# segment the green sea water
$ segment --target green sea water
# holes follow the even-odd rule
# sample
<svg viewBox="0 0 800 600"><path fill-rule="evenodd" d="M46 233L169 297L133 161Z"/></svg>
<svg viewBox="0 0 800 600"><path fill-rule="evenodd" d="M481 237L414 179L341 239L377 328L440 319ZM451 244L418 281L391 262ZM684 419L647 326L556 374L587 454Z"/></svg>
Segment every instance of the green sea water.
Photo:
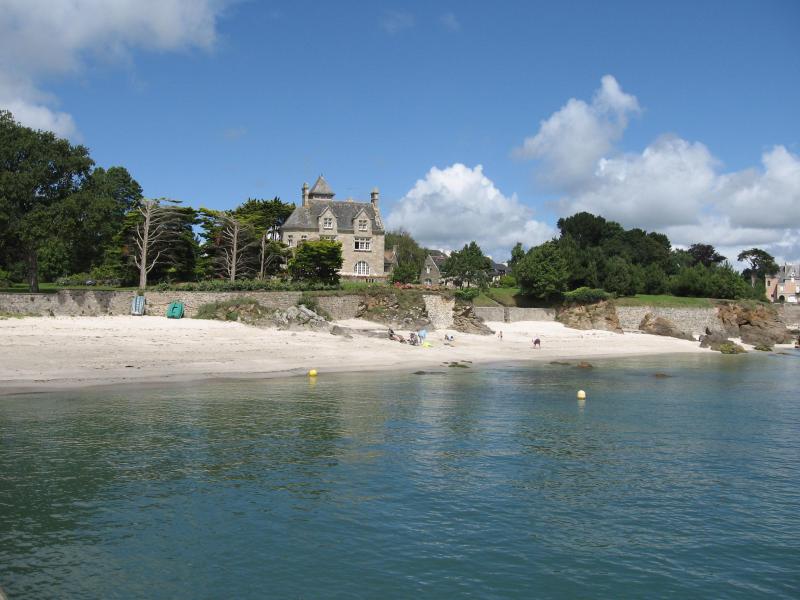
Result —
<svg viewBox="0 0 800 600"><path fill-rule="evenodd" d="M234 381L0 397L0 584L11 598L792 598L800 595L800 354L787 355L671 357L596 362L593 370L551 364L502 368L437 369L432 374L322 374L316 379ZM587 390L587 402L576 401L577 389Z"/></svg>

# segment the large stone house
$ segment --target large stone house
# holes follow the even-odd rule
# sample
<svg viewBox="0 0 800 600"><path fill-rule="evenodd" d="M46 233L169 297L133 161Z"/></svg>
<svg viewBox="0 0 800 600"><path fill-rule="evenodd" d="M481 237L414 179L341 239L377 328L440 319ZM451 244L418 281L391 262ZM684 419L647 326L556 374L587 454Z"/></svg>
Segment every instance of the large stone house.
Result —
<svg viewBox="0 0 800 600"><path fill-rule="evenodd" d="M784 264L776 274L766 277L766 294L771 302L783 302L795 304L800 304L800 264Z"/></svg>
<svg viewBox="0 0 800 600"><path fill-rule="evenodd" d="M377 188L372 189L370 202L359 202L349 199L342 201L334 201L335 194L321 174L311 189L305 182L302 187L302 204L296 208L281 229L281 240L292 249L307 240L329 239L341 242L343 251L343 264L340 273L343 278L366 280L385 279L385 232L379 209L379 193Z"/></svg>

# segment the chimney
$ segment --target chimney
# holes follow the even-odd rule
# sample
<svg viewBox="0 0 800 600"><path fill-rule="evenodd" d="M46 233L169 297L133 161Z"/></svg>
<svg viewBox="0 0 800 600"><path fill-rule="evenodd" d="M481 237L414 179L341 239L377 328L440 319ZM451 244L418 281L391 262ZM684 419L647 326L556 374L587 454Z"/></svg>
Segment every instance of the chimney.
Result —
<svg viewBox="0 0 800 600"><path fill-rule="evenodd" d="M379 191L377 187L374 187L371 193L371 202L372 206L376 209L378 209L379 199Z"/></svg>
<svg viewBox="0 0 800 600"><path fill-rule="evenodd" d="M302 190L302 206L305 207L308 205L309 189L309 187L307 183L303 183Z"/></svg>

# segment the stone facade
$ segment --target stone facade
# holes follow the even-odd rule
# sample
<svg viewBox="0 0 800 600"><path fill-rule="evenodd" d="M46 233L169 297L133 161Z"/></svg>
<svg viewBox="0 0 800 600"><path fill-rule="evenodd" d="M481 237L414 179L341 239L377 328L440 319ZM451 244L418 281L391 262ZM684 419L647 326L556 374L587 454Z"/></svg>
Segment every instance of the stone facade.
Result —
<svg viewBox="0 0 800 600"><path fill-rule="evenodd" d="M455 304L455 300L446 298L436 295L424 295L423 299L427 313L433 329L448 329L452 328L454 321L453 311Z"/></svg>
<svg viewBox="0 0 800 600"><path fill-rule="evenodd" d="M766 295L771 302L800 305L800 264L784 264L775 275L766 277L765 283L766 287Z"/></svg>
<svg viewBox="0 0 800 600"><path fill-rule="evenodd" d="M335 201L333 192L321 175L310 191L306 183L302 189L302 203L292 214L281 229L281 240L291 248L295 248L306 240L331 239L342 243L343 264L340 274L343 278L363 280L385 280L385 232L379 208L379 193L377 188L373 189L370 202L357 202L353 200Z"/></svg>
<svg viewBox="0 0 800 600"><path fill-rule="evenodd" d="M437 251L433 251L426 256L419 278L420 283L424 285L433 287L442 285L444 282L440 267L448 257L442 253Z"/></svg>
<svg viewBox="0 0 800 600"><path fill-rule="evenodd" d="M357 318L361 301L360 296L356 295L334 296L322 296L314 297L318 305L329 315L332 320L343 320Z"/></svg>

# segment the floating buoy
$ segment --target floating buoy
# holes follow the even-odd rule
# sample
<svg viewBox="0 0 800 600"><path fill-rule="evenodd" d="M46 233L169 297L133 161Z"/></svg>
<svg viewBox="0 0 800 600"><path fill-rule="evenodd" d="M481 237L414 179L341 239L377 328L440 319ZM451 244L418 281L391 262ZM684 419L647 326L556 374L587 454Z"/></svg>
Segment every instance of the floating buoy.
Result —
<svg viewBox="0 0 800 600"><path fill-rule="evenodd" d="M577 393L577 399L581 400L585 400L586 398L586 394L584 390L579 390Z"/></svg>
<svg viewBox="0 0 800 600"><path fill-rule="evenodd" d="M316 377L317 375L317 371L316 369L312 369L308 371L308 376L311 377Z"/></svg>

